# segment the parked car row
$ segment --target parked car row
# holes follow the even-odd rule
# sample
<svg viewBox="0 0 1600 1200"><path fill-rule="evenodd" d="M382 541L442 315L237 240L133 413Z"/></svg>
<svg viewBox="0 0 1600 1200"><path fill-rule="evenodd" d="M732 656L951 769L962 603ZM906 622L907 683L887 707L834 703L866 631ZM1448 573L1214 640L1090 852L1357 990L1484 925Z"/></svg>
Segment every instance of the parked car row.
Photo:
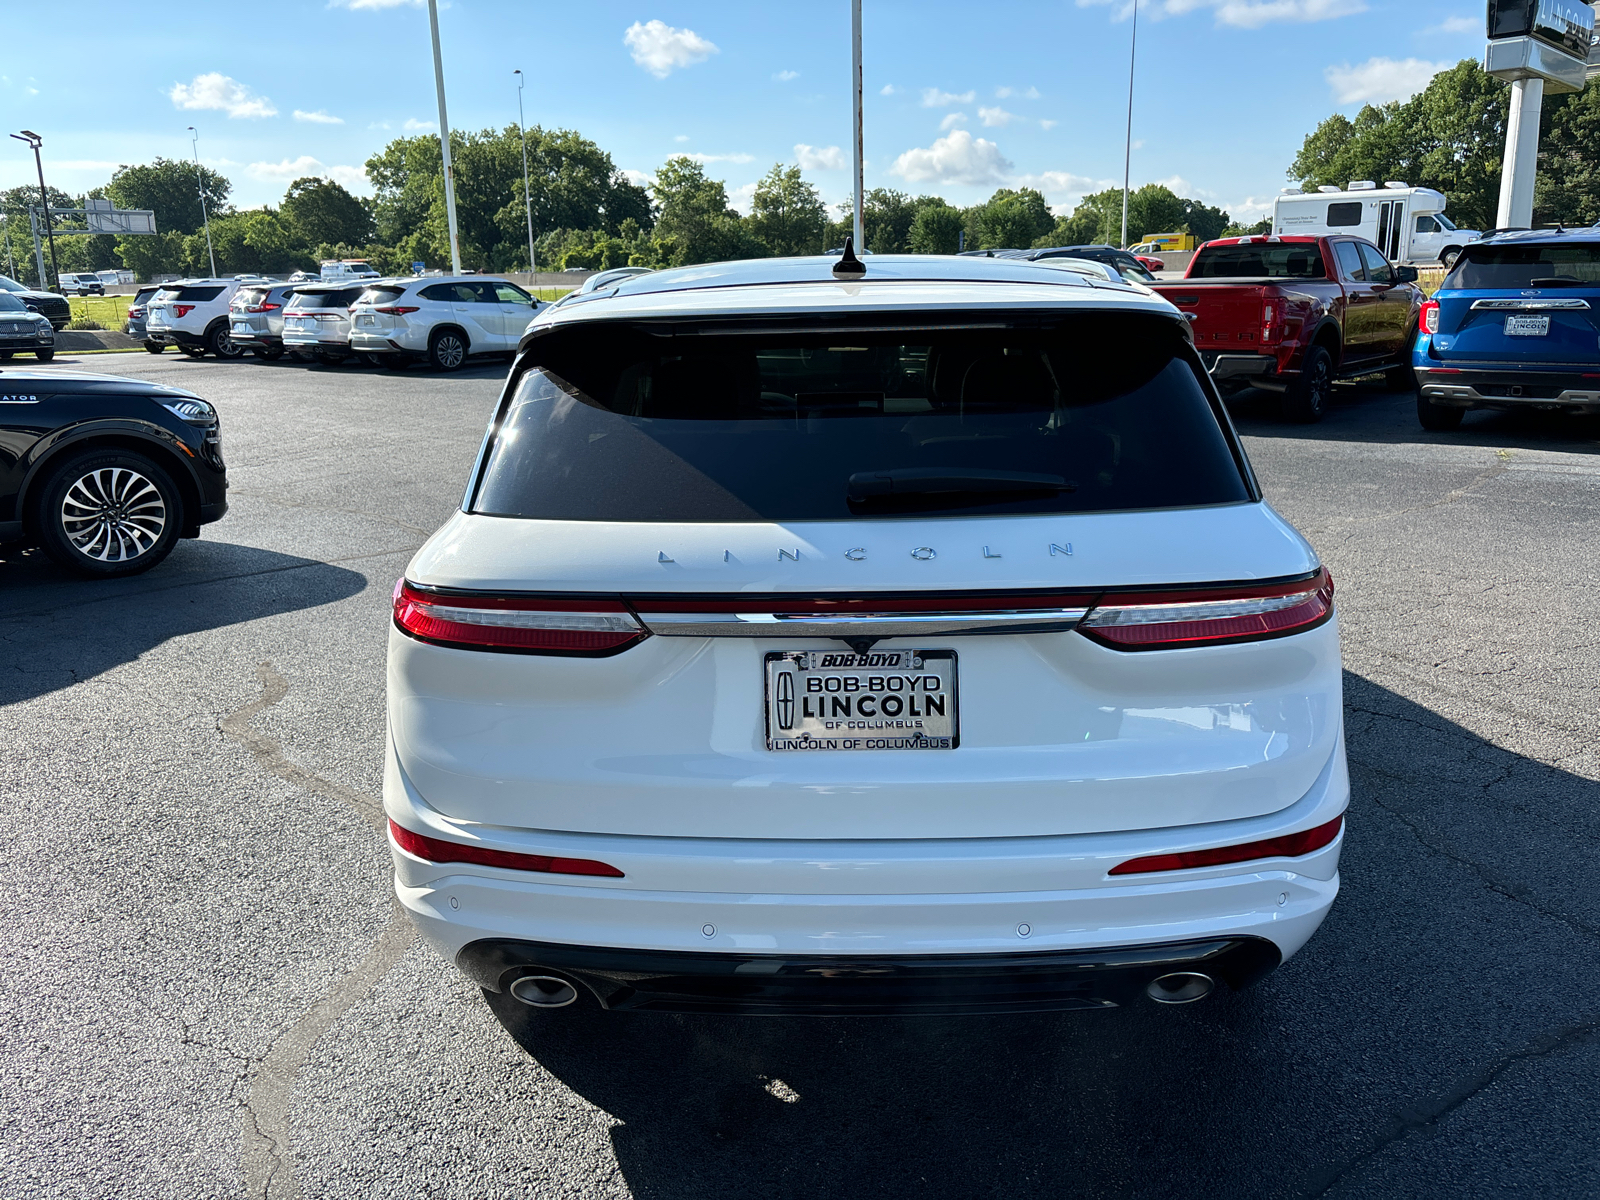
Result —
<svg viewBox="0 0 1600 1200"><path fill-rule="evenodd" d="M356 358L369 364L401 368L418 361L440 370L456 370L476 355L513 353L524 329L543 305L524 289L502 278L448 276L288 283L261 279L194 279L164 285L148 296L142 290L129 313L130 333L137 328L151 354L173 346L193 357L237 358L249 352L269 361L288 353L300 359L333 364Z"/></svg>

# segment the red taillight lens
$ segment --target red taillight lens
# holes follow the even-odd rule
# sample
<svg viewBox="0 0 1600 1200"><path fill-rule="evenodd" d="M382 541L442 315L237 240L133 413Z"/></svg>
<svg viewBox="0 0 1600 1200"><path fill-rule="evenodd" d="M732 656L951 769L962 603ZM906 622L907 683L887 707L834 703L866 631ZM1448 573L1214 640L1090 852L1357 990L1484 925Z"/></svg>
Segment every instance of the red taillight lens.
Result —
<svg viewBox="0 0 1600 1200"><path fill-rule="evenodd" d="M1264 344L1276 340L1275 310L1273 305L1269 303L1264 305L1262 315L1261 340Z"/></svg>
<svg viewBox="0 0 1600 1200"><path fill-rule="evenodd" d="M1419 315L1419 326L1426 333L1432 335L1438 332L1440 320L1440 306L1438 301L1429 300L1422 305Z"/></svg>
<svg viewBox="0 0 1600 1200"><path fill-rule="evenodd" d="M277 310L281 307L276 304L266 303L247 307L245 311L249 313L263 313Z"/></svg>
<svg viewBox="0 0 1600 1200"><path fill-rule="evenodd" d="M1331 574L1323 568L1312 578L1288 583L1249 587L1105 596L1078 627L1082 633L1116 650L1169 649L1264 639L1305 631L1325 621L1331 615L1334 588Z"/></svg>
<svg viewBox="0 0 1600 1200"><path fill-rule="evenodd" d="M1124 875L1199 868L1270 858L1302 856L1330 845L1341 832L1343 818L1342 814L1323 825L1294 834L1237 845L1202 850L1150 856L1128 860L1111 869L1109 875Z"/></svg>
<svg viewBox="0 0 1600 1200"><path fill-rule="evenodd" d="M421 835L400 826L391 819L388 824L391 836L400 849L416 857L435 863L467 863L516 870L558 874L624 878L624 872L608 864L594 860L514 853L467 845Z"/></svg>
<svg viewBox="0 0 1600 1200"><path fill-rule="evenodd" d="M400 630L420 640L466 649L586 656L602 656L617 653L643 639L647 633L620 600L440 594L415 588L403 579L397 583L394 594L394 622Z"/></svg>
<svg viewBox="0 0 1600 1200"><path fill-rule="evenodd" d="M176 317L181 318L185 316L197 306L194 305L175 304L174 311Z"/></svg>
<svg viewBox="0 0 1600 1200"><path fill-rule="evenodd" d="M390 315L403 315L419 311L418 306L386 306L376 307L373 311Z"/></svg>

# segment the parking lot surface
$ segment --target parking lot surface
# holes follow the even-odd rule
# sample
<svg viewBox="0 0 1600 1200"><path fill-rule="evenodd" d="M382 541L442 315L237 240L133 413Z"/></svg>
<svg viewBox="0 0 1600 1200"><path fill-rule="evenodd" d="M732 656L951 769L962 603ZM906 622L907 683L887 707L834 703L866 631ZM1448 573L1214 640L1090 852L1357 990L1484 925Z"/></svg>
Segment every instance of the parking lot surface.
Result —
<svg viewBox="0 0 1600 1200"><path fill-rule="evenodd" d="M1576 1195L1600 1193L1600 995L1591 982L1600 933L1600 755L1595 628L1600 627L1600 421L1472 413L1459 434L1423 434L1408 395L1343 388L1320 426L1278 425L1267 399L1245 395L1232 406L1269 499L1315 543L1337 579L1345 650L1347 735L1353 783L1340 901L1309 946L1255 989L1183 1007L995 1018L738 1019L641 1013L529 1019L514 1001L496 1013L396 915L378 809L389 592L411 554L455 506L505 369L498 363L450 375L110 354L57 363L187 385L219 407L232 484L230 515L147 575L111 583L72 580L34 552L0 551L0 794L7 903L0 918L0 1197L840 1197Z"/></svg>

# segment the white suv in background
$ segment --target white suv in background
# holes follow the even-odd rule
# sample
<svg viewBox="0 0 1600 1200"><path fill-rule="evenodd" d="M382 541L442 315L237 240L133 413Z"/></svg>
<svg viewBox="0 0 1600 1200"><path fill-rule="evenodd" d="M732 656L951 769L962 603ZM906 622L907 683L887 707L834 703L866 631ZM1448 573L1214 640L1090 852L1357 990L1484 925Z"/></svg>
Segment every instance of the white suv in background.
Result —
<svg viewBox="0 0 1600 1200"><path fill-rule="evenodd" d="M466 276L383 281L369 285L352 307L351 348L380 358L386 365L397 366L420 360L443 372L461 368L469 355L513 353L533 317L547 306L513 283L492 277Z"/></svg>
<svg viewBox="0 0 1600 1200"><path fill-rule="evenodd" d="M394 593L384 794L400 900L427 941L502 1004L767 1013L1013 1012L1189 1001L1260 978L1307 942L1334 902L1349 789L1342 726L1340 647L1331 580L1311 546L1266 503L1180 312L1142 287L1020 261L876 255L864 261L817 258L715 264L643 276L541 315L526 334L457 513L416 553Z"/></svg>
<svg viewBox="0 0 1600 1200"><path fill-rule="evenodd" d="M304 360L315 360L331 366L341 363L351 356L350 335L351 307L364 290L363 283L294 284L294 291L284 309L281 338L284 348Z"/></svg>
<svg viewBox="0 0 1600 1200"><path fill-rule="evenodd" d="M201 357L208 352L222 358L239 358L245 350L233 342L230 334L229 309L234 295L247 281L236 279L191 279L162 285L146 306L145 341L147 347L174 345L192 357Z"/></svg>

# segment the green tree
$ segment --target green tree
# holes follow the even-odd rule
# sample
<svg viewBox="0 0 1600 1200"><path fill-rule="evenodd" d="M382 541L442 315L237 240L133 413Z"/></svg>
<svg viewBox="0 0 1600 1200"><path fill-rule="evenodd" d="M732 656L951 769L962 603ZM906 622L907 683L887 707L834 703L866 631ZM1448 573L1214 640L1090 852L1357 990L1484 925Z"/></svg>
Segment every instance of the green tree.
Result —
<svg viewBox="0 0 1600 1200"><path fill-rule="evenodd" d="M1055 227L1055 220L1043 195L1034 188L999 189L986 201L967 210L969 249L1028 248Z"/></svg>
<svg viewBox="0 0 1600 1200"><path fill-rule="evenodd" d="M954 254L958 252L964 221L961 211L936 196L919 198L919 205L909 231L907 248L911 253L934 254Z"/></svg>
<svg viewBox="0 0 1600 1200"><path fill-rule="evenodd" d="M669 159L658 171L651 192L659 211L654 232L662 262L674 266L764 256L769 252L728 205L724 183L706 177L702 165L682 155Z"/></svg>
<svg viewBox="0 0 1600 1200"><path fill-rule="evenodd" d="M157 231L191 233L203 228L200 194L202 186L208 211L213 218L231 211L227 199L231 191L231 182L218 172L202 166L198 185L195 164L158 157L150 164L119 167L103 191L120 208L154 210Z"/></svg>
<svg viewBox="0 0 1600 1200"><path fill-rule="evenodd" d="M305 246L325 242L365 243L371 239L373 221L368 208L338 183L327 179L305 177L294 181L287 190L280 210L282 219Z"/></svg>
<svg viewBox="0 0 1600 1200"><path fill-rule="evenodd" d="M48 286L48 281L39 281L27 208L40 203L40 194L37 185L21 185L0 192L0 215L5 218L4 244L0 246L0 256L8 255L15 263L20 281L36 286ZM71 266L65 257L72 243L83 239L63 238L57 240L57 260L60 271L77 270L75 257ZM50 207L81 207L77 200L56 188L49 186L47 193ZM49 271L49 252L47 246L44 253L47 275ZM42 224L40 229L41 245L45 242Z"/></svg>
<svg viewBox="0 0 1600 1200"><path fill-rule="evenodd" d="M813 185L804 180L799 166L776 165L756 184L750 216L746 219L749 231L767 247L769 253L780 256L815 254L823 249L821 242L826 223L826 208Z"/></svg>
<svg viewBox="0 0 1600 1200"><path fill-rule="evenodd" d="M1593 225L1600 220L1600 156L1595 152L1600 143L1600 86L1592 84L1577 94L1546 98L1545 120L1546 130L1541 138L1540 171L1535 188L1535 220L1539 223L1558 223L1569 226Z"/></svg>

